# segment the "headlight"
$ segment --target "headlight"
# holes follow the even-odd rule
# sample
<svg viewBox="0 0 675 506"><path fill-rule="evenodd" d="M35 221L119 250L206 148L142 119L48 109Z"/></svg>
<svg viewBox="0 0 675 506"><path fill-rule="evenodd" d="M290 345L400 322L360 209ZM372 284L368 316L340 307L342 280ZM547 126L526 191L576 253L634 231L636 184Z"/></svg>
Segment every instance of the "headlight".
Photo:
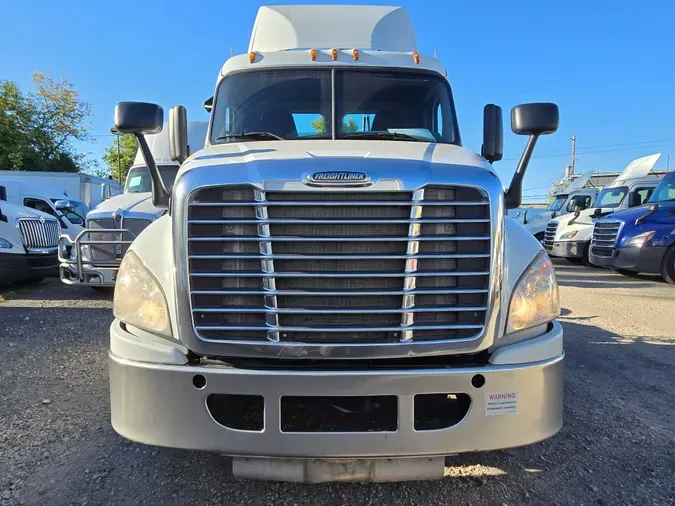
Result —
<svg viewBox="0 0 675 506"><path fill-rule="evenodd" d="M567 232L563 234L560 238L560 240L568 240L573 238L577 236L579 231L570 231L572 232Z"/></svg>
<svg viewBox="0 0 675 506"><path fill-rule="evenodd" d="M10 249L14 246L8 240L1 238L0 239L0 249Z"/></svg>
<svg viewBox="0 0 675 506"><path fill-rule="evenodd" d="M124 257L120 266L115 287L113 310L115 316L121 321L145 330L170 336L171 332L167 304L164 294L158 282L142 263L135 253L129 251Z"/></svg>
<svg viewBox="0 0 675 506"><path fill-rule="evenodd" d="M655 232L650 230L649 232L645 232L632 237L628 238L624 241L624 246L641 247L645 245L653 236Z"/></svg>
<svg viewBox="0 0 675 506"><path fill-rule="evenodd" d="M506 332L510 333L522 330L549 322L559 315L560 311L558 287L552 263L549 257L543 253L540 253L519 280L512 295Z"/></svg>

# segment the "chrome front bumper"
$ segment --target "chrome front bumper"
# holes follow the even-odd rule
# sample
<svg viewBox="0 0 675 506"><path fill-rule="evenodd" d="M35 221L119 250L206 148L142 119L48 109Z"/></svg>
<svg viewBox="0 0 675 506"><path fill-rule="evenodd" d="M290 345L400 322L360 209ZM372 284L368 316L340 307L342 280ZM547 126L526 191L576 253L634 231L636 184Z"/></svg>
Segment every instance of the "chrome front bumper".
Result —
<svg viewBox="0 0 675 506"><path fill-rule="evenodd" d="M563 353L547 360L521 364L476 366L439 369L343 370L260 370L242 369L221 365L167 365L126 359L109 352L112 425L123 437L146 444L219 453L237 456L342 459L440 456L472 451L489 450L520 446L540 441L557 433L562 425L563 385ZM394 394L398 399L398 430L384 432L282 432L281 427L281 399L285 396L369 396ZM436 430L417 431L414 427L414 403L416 394L463 392L471 397L471 404L465 417L452 427ZM228 428L215 421L205 403L210 394L260 395L264 398L263 431L254 431ZM510 409L495 408L494 394L515 394L517 401ZM543 338L562 339L562 329L556 324ZM478 389L471 384L476 374L485 377L485 384ZM207 380L200 390L192 383L196 374ZM116 321L111 329L111 339L123 330Z"/></svg>
<svg viewBox="0 0 675 506"><path fill-rule="evenodd" d="M60 235L59 240L59 275L63 283L74 285L99 286L115 286L117 272L121 263L121 259L107 260L91 260L88 255L85 259L83 246L96 245L114 247L129 246L135 237L134 233L127 229L86 229L78 234L73 243L67 235ZM111 240L102 241L89 239L89 235L93 233L111 235ZM70 257L66 257L65 253L69 247L71 252Z"/></svg>

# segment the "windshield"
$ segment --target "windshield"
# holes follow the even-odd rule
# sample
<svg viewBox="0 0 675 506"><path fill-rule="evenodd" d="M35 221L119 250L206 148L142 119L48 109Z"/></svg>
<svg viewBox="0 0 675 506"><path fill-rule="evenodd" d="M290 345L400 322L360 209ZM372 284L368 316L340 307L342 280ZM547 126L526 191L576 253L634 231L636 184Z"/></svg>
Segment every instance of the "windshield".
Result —
<svg viewBox="0 0 675 506"><path fill-rule="evenodd" d="M663 180L657 187L654 191L649 201L651 203L673 201L675 201L675 179L671 179Z"/></svg>
<svg viewBox="0 0 675 506"><path fill-rule="evenodd" d="M220 83L216 96L211 139L214 143L238 142L242 140L276 140L348 138L359 139L387 139L460 144L451 94L447 81L435 74L402 71L281 69L249 72L229 76Z"/></svg>
<svg viewBox="0 0 675 506"><path fill-rule="evenodd" d="M585 195L577 195L572 197L566 208L568 212L580 211L589 208L591 204L591 196Z"/></svg>
<svg viewBox="0 0 675 506"><path fill-rule="evenodd" d="M595 204L595 208L614 208L619 206L628 192L628 187L616 187L612 188L603 189L599 194Z"/></svg>
<svg viewBox="0 0 675 506"><path fill-rule="evenodd" d="M562 207L566 201L568 197L568 195L558 195L551 204L549 208L550 211L559 211Z"/></svg>
<svg viewBox="0 0 675 506"><path fill-rule="evenodd" d="M131 168L127 176L125 189L125 193L140 193L152 191L152 183L149 171L145 166ZM167 190L172 187L179 167L175 165L158 166L161 177Z"/></svg>

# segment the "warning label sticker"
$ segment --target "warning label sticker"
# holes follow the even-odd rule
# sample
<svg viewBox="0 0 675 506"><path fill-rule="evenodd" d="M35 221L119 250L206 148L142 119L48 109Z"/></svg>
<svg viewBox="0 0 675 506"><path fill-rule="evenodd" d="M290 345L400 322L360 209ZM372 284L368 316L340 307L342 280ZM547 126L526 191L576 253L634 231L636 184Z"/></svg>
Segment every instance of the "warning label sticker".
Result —
<svg viewBox="0 0 675 506"><path fill-rule="evenodd" d="M503 415L516 413L517 409L517 392L504 392L502 393L485 393L485 415L488 416Z"/></svg>

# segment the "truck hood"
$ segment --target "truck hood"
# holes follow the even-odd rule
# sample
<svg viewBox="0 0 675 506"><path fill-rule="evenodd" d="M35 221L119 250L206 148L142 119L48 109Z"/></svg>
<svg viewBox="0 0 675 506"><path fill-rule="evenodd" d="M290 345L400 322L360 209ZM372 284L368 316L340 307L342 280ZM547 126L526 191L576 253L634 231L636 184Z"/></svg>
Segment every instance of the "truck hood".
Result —
<svg viewBox="0 0 675 506"><path fill-rule="evenodd" d="M208 147L193 154L182 166L178 176L196 167L250 163L272 160L316 160L317 170L322 170L322 160L331 159L341 159L353 161L371 159L382 159L420 161L420 168L429 163L440 163L475 167L486 170L494 175L493 169L486 160L467 149L455 145L420 142L365 140L290 140L286 141L263 141L231 143ZM344 164L341 170L358 170Z"/></svg>
<svg viewBox="0 0 675 506"><path fill-rule="evenodd" d="M162 215L165 210L156 208L152 203L152 195L149 191L145 193L125 193L111 198L102 202L93 210L88 213L87 219L106 217L112 216L113 213L117 212L129 216L138 214L149 219L154 219Z"/></svg>
<svg viewBox="0 0 675 506"><path fill-rule="evenodd" d="M42 212L26 207L13 204L3 200L0 200L0 210L4 216L15 219L26 218L38 219L43 216L45 219L54 220L54 217L46 213Z"/></svg>
<svg viewBox="0 0 675 506"><path fill-rule="evenodd" d="M675 201L658 203L658 209L655 213L651 214L645 219L645 223L666 224L675 224ZM645 204L643 205L617 212L612 214L610 218L614 220L622 221L627 223L632 222L645 215L649 212L649 206L652 204Z"/></svg>

